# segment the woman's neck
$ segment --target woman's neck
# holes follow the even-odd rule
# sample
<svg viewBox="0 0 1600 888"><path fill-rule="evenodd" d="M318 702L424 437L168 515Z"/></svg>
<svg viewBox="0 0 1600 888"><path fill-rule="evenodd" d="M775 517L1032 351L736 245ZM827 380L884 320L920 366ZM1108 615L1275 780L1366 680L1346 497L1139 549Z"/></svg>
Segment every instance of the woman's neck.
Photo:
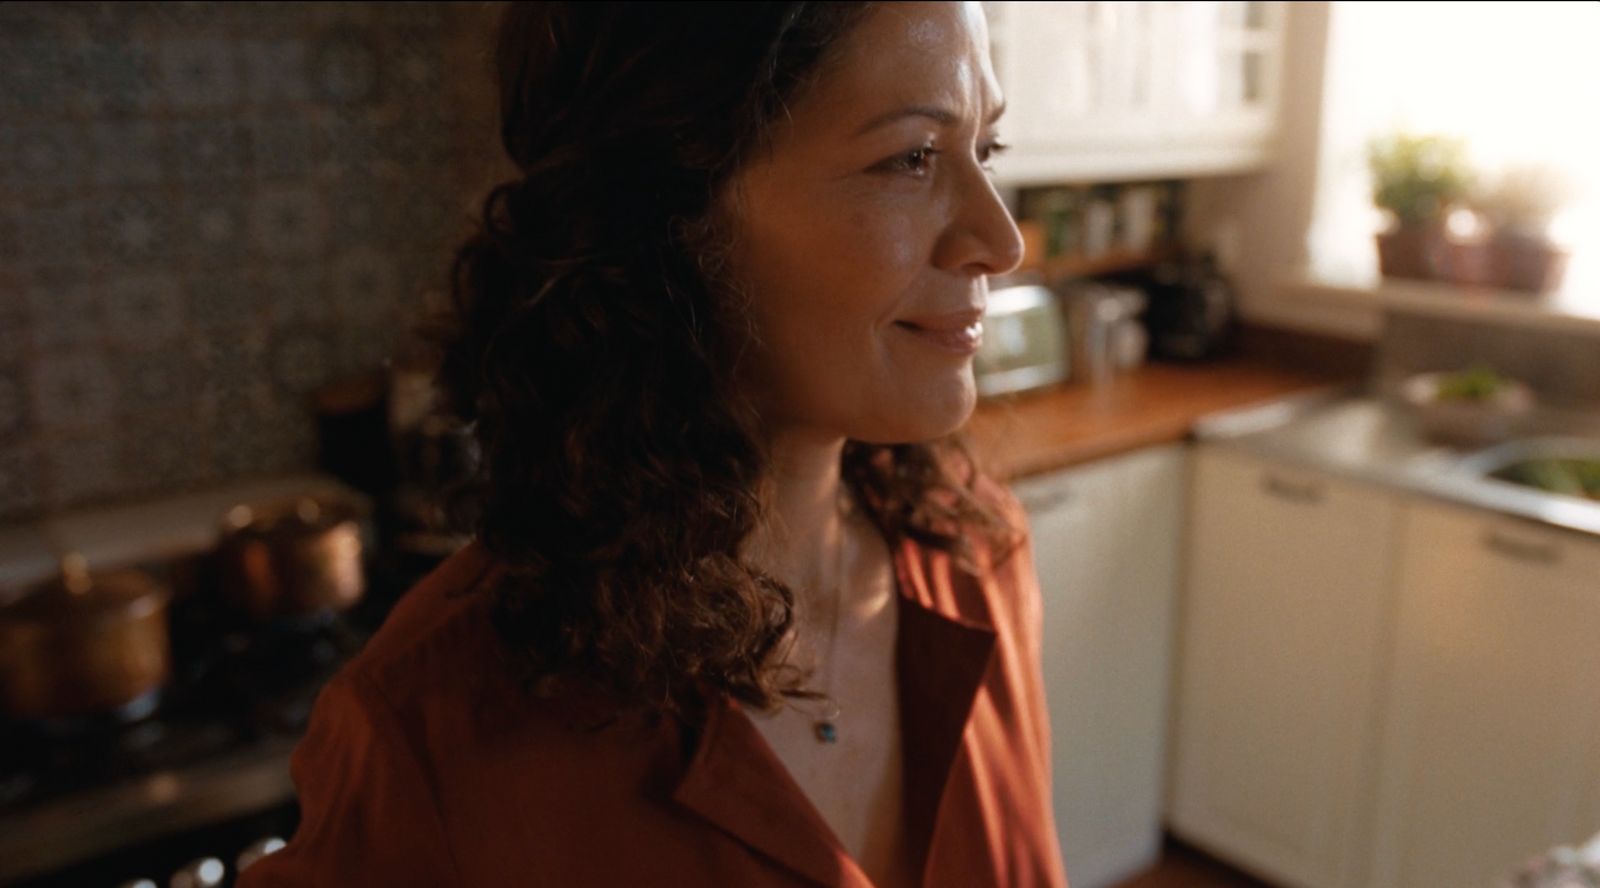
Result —
<svg viewBox="0 0 1600 888"><path fill-rule="evenodd" d="M852 527L840 505L844 500L840 464L845 440L791 433L775 439L770 448L769 475L762 491L768 520L753 532L745 550L747 560L790 586L795 593L798 616L809 621L811 616L831 616L833 585L845 579L834 575L839 571L839 545L846 545L846 558L852 549L848 544Z"/></svg>

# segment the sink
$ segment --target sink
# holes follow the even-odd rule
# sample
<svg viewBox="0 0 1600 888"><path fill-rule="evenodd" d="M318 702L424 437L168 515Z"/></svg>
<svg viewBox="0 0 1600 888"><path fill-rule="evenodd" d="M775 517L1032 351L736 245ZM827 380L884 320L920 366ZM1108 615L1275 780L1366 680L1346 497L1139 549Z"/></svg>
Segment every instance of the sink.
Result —
<svg viewBox="0 0 1600 888"><path fill-rule="evenodd" d="M1478 478L1520 485L1547 492L1600 502L1600 438L1574 437L1542 437L1519 439L1478 452L1461 460L1457 468Z"/></svg>

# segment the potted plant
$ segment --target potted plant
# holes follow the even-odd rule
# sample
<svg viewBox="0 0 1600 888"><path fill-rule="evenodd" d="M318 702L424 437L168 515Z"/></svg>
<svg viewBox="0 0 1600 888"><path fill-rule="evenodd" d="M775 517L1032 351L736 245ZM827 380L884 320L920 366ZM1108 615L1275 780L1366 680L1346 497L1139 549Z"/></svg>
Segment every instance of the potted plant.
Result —
<svg viewBox="0 0 1600 888"><path fill-rule="evenodd" d="M1385 276L1432 279L1440 276L1444 268L1445 218L1449 211L1467 195L1472 179L1463 141L1445 136L1398 133L1375 139L1368 145L1367 159L1372 178L1374 204L1392 215L1392 227L1376 236L1381 270Z"/></svg>
<svg viewBox="0 0 1600 888"><path fill-rule="evenodd" d="M1491 228L1490 249L1493 283L1506 289L1539 292L1556 288L1564 271L1568 253L1551 242L1548 232L1551 221L1571 196L1573 185L1569 178L1547 166L1532 164L1506 166L1490 183L1475 191L1471 202Z"/></svg>

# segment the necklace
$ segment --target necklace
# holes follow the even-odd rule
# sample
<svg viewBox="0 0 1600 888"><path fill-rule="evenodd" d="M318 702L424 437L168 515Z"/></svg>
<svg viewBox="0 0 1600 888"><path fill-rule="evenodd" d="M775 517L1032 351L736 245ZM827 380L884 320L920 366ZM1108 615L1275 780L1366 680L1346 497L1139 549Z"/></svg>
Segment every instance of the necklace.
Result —
<svg viewBox="0 0 1600 888"><path fill-rule="evenodd" d="M832 626L829 637L826 667L827 676L825 685L828 708L826 714L813 718L814 733L820 743L837 743L838 734L835 722L841 712L837 701L832 695L832 680L834 664L834 650L842 606L842 590L845 565L844 525L841 523L841 532L837 547L837 561L833 586L834 604Z"/></svg>
<svg viewBox="0 0 1600 888"><path fill-rule="evenodd" d="M825 691L826 710L822 715L812 715L813 731L818 742L831 744L837 742L838 732L835 720L840 716L840 706L832 694L832 684L835 644L842 611L842 591L846 566L846 534L848 525L846 520L854 512L846 485L840 484L838 505L841 518L839 539L836 544L836 566L833 587L834 606L827 650Z"/></svg>

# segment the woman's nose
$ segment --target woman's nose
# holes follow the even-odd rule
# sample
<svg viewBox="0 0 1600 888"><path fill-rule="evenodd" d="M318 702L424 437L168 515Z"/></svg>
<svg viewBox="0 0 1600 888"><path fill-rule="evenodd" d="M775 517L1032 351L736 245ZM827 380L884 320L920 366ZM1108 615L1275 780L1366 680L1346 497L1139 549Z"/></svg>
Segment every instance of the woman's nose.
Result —
<svg viewBox="0 0 1600 888"><path fill-rule="evenodd" d="M973 275L995 275L1007 273L1017 268L1023 260L1023 241L1020 231L987 173L976 171L969 175L964 175L955 202L950 224L941 247L939 265L952 271Z"/></svg>

